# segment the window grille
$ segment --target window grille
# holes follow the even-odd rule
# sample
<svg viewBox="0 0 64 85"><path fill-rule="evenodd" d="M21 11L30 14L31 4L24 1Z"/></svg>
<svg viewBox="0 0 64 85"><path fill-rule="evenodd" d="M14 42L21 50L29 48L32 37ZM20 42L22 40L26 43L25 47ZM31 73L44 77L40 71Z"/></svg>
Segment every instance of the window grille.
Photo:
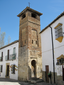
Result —
<svg viewBox="0 0 64 85"><path fill-rule="evenodd" d="M0 72L2 72L2 67L4 66L0 65Z"/></svg>
<svg viewBox="0 0 64 85"><path fill-rule="evenodd" d="M12 69L12 74L15 74L15 65L12 65L11 71Z"/></svg>
<svg viewBox="0 0 64 85"><path fill-rule="evenodd" d="M59 38L59 37L63 36L62 30L62 26L61 25L59 26L55 29L55 39Z"/></svg>

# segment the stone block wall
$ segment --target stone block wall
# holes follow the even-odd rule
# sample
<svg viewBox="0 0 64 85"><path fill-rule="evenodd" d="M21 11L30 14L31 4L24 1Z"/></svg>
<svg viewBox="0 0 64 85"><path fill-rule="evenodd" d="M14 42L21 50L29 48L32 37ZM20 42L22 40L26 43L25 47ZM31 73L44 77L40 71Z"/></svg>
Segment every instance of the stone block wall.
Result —
<svg viewBox="0 0 64 85"><path fill-rule="evenodd" d="M19 28L20 26L19 33L19 51L18 66L18 75L19 73L18 77L19 75L19 80L28 80L32 77L32 73L30 72L32 72L32 68L31 69L32 65L31 64L33 60L35 63L36 64L32 67L35 67L34 70L36 67L36 72L35 70L36 74L36 78L42 78L42 62L41 47L41 37L39 33L40 33L40 16L37 12L36 15L35 13L36 17L33 17L32 14L34 14L32 9L32 11L28 10L25 10L25 12L23 10L24 13L21 14L20 19L20 24ZM24 14L27 15L23 18L22 18ZM33 40L33 44L32 42Z"/></svg>
<svg viewBox="0 0 64 85"><path fill-rule="evenodd" d="M28 53L27 46L23 46L25 47L20 47L19 50L19 54L18 61L19 59L18 64L18 79L21 80L28 80Z"/></svg>

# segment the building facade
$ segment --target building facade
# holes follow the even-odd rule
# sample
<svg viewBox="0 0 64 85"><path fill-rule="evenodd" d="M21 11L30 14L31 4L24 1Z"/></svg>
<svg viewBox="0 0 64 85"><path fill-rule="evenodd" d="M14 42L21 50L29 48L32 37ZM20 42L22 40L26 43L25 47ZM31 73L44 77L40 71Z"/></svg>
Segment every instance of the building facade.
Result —
<svg viewBox="0 0 64 85"><path fill-rule="evenodd" d="M19 41L18 40L14 42L1 48L0 49L0 78L8 78L18 80L18 47Z"/></svg>
<svg viewBox="0 0 64 85"><path fill-rule="evenodd" d="M55 83L59 84L57 85L62 85L60 84L64 85L64 12L61 14L52 22L39 33L41 33L41 37L42 51L42 63L43 67L42 65L43 73L43 77L44 81L50 82L50 78L48 77L48 73L52 72L50 73L52 74L51 77L51 82L53 83L55 79ZM51 28L52 30L52 35L51 32ZM53 41L52 39L53 37ZM55 70L55 74L54 72Z"/></svg>

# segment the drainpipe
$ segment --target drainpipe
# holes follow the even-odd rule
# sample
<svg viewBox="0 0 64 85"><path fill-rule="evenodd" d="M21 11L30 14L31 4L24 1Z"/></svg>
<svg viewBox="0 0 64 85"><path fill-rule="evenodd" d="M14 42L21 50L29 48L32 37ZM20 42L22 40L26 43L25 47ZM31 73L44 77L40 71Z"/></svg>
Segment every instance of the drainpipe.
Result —
<svg viewBox="0 0 64 85"><path fill-rule="evenodd" d="M50 26L49 26L51 29L51 35L52 45L52 49L53 61L53 70L54 80L54 84L55 82L55 66L54 55L54 48L53 37L52 27Z"/></svg>

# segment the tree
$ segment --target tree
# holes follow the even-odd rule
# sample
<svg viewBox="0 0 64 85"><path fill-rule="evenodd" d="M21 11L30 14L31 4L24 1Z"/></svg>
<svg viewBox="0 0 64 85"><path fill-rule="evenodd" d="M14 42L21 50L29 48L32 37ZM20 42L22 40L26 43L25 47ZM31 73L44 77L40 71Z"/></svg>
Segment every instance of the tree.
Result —
<svg viewBox="0 0 64 85"><path fill-rule="evenodd" d="M9 44L11 40L11 38L12 37L8 36L8 43L6 44Z"/></svg>
<svg viewBox="0 0 64 85"><path fill-rule="evenodd" d="M5 44L5 40L4 42L5 36L5 32L2 32L1 34L1 27L0 30L0 48L4 46ZM9 35L8 40L8 44L9 44L11 39Z"/></svg>
<svg viewBox="0 0 64 85"><path fill-rule="evenodd" d="M0 29L0 48L4 46L4 44L5 32L2 32L1 34L1 27Z"/></svg>

